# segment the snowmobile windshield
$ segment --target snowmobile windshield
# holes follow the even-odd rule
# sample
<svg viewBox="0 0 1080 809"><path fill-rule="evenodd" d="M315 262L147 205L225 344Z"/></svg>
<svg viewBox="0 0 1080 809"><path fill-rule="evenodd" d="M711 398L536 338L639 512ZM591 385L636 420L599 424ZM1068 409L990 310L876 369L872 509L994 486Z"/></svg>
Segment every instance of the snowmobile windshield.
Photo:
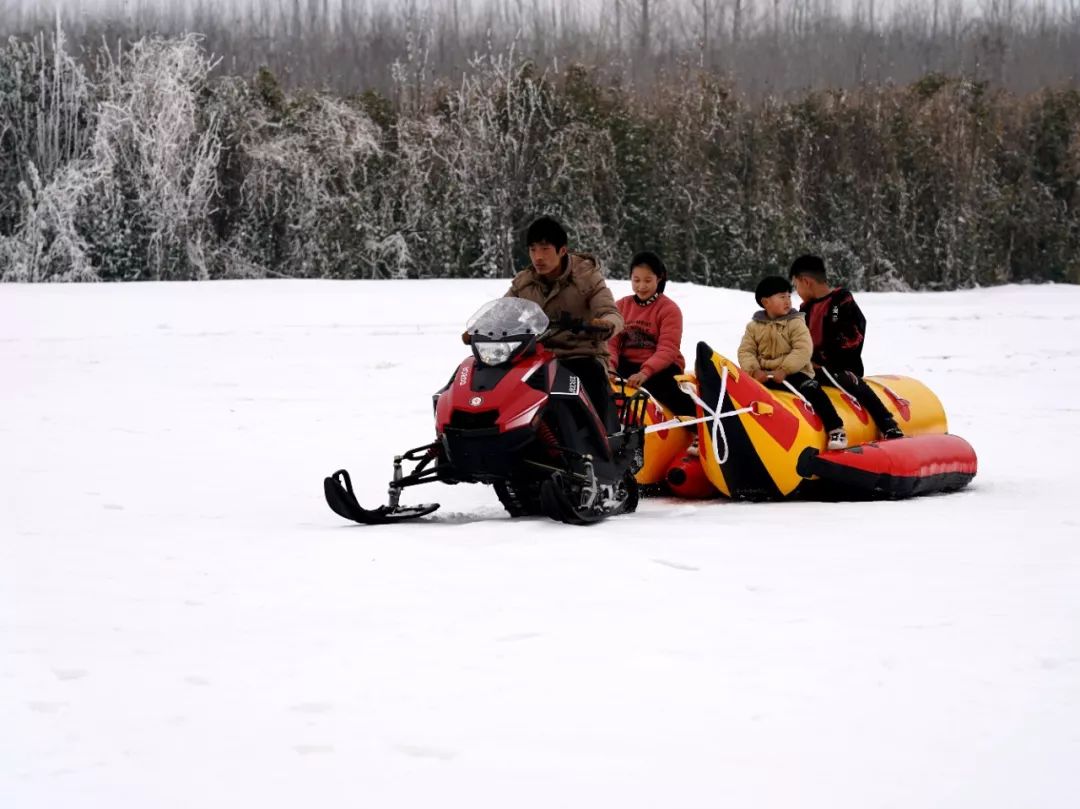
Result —
<svg viewBox="0 0 1080 809"><path fill-rule="evenodd" d="M476 358L486 365L496 365L509 361L535 342L536 337L547 329L550 321L539 305L531 301L515 298L500 298L486 304L471 317L467 324L467 331L472 337L472 345Z"/></svg>
<svg viewBox="0 0 1080 809"><path fill-rule="evenodd" d="M550 321L539 305L532 301L519 298L500 298L489 302L479 309L467 322L467 331L473 335L482 335L489 338L500 338L531 335L537 336L547 329Z"/></svg>

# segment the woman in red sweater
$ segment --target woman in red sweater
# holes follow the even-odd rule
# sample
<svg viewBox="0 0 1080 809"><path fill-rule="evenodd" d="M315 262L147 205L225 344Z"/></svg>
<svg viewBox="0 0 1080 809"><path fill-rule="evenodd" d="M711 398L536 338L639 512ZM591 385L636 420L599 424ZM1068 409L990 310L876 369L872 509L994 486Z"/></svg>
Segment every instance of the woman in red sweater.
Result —
<svg viewBox="0 0 1080 809"><path fill-rule="evenodd" d="M627 381L629 385L646 388L650 394L676 415L695 415L695 406L690 397L679 389L674 377L683 373L684 359L680 349L682 337L682 313L678 306L664 294L668 273L661 259L653 252L640 252L631 261L631 283L634 294L618 300L616 304L625 322L625 329L609 340L610 370Z"/></svg>

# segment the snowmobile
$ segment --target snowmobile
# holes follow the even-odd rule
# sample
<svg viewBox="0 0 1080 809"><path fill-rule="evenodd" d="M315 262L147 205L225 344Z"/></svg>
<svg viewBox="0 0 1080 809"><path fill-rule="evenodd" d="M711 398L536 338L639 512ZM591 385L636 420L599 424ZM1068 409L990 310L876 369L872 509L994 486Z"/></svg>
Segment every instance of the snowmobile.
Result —
<svg viewBox="0 0 1080 809"><path fill-rule="evenodd" d="M501 298L484 305L466 325L473 356L462 361L447 384L433 396L436 440L395 457L387 504L374 509L363 508L356 499L348 471L341 469L323 481L327 505L338 515L362 524L382 524L424 517L440 507L437 503L409 506L399 504L402 489L429 482L490 484L511 517L542 515L568 524L583 525L636 510L639 494L634 475L643 466L644 414L649 395L613 392L606 420L598 413L579 378L568 370L544 344L544 340L562 331L589 332L593 327L564 316L552 323L537 303L516 298Z"/></svg>

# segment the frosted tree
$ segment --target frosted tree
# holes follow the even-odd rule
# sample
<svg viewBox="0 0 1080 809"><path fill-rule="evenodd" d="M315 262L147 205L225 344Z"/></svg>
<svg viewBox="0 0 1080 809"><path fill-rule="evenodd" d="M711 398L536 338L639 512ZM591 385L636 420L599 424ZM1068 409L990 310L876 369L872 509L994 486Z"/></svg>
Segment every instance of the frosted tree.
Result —
<svg viewBox="0 0 1080 809"><path fill-rule="evenodd" d="M227 103L232 112L224 127L230 144L227 162L242 171L235 190L239 201L227 224L227 275L352 276L369 261L370 250L392 249L392 241L379 248L383 234L372 235L372 188L376 182L369 172L369 162L382 154L382 132L360 105L320 94L305 94L290 103L276 89L272 77L264 73L257 93L234 87Z"/></svg>
<svg viewBox="0 0 1080 809"><path fill-rule="evenodd" d="M0 161L0 278L7 280L40 280L51 277L86 278L94 275L86 253L86 245L77 228L76 218L95 177L74 163L83 154L93 134L92 87L80 65L68 54L66 35L58 23L49 36L42 32L30 40L10 40L0 51Z"/></svg>
<svg viewBox="0 0 1080 809"><path fill-rule="evenodd" d="M686 75L681 92L670 94L671 101L657 106L651 113L654 127L662 134L671 163L655 173L655 204L659 228L657 246L663 245L667 260L689 280L712 284L737 282L745 253L751 250L746 213L738 171L742 163L739 112L727 86L704 75Z"/></svg>
<svg viewBox="0 0 1080 809"><path fill-rule="evenodd" d="M523 232L532 219L545 211L562 219L575 238L575 247L595 251L604 259L615 253L620 191L611 141L607 133L569 117L557 102L557 88L530 63L515 60L512 53L489 54L475 60L460 88L440 102L440 112L428 116L422 123L402 129L402 155L411 187L424 190L421 195L404 193L406 211L427 211L421 218L410 212L408 220L419 224L416 241L433 268L448 267L452 274L508 276L524 262Z"/></svg>
<svg viewBox="0 0 1080 809"><path fill-rule="evenodd" d="M67 37L59 22L50 33L41 32L29 40L12 39L0 49L0 128L7 158L2 166L7 182L29 179L29 165L33 164L40 180L47 183L61 166L83 152L92 134L89 108L92 104L92 87L80 65L68 52Z"/></svg>
<svg viewBox="0 0 1080 809"><path fill-rule="evenodd" d="M47 184L42 182L34 164L27 165L27 180L19 184L19 195L23 210L21 224L11 237L0 236L0 280L30 282L45 281L92 281L98 278L89 258L89 246L79 231L77 221L80 210L92 198L93 190L101 179L93 174L93 166L77 163L71 163L61 167Z"/></svg>
<svg viewBox="0 0 1080 809"><path fill-rule="evenodd" d="M191 35L172 40L153 38L138 41L126 50L105 51L101 62L100 97L95 135L89 153L104 175L93 229L104 245L114 241L111 234L135 227L137 250L123 254L104 248L103 272L127 280L209 277L212 242L209 220L216 192L220 143L217 120L203 118L199 102L213 64L199 46L197 38Z"/></svg>

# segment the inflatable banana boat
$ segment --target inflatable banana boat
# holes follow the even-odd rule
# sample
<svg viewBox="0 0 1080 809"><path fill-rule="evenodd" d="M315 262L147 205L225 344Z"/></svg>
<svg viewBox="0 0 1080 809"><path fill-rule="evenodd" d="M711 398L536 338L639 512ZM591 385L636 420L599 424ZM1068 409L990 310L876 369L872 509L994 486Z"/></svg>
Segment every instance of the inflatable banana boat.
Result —
<svg viewBox="0 0 1080 809"><path fill-rule="evenodd" d="M882 442L870 416L848 392L827 386L825 390L843 419L850 447L837 451L825 451L827 436L819 417L797 391L765 387L703 342L698 344L694 378L686 377L696 391L698 407L696 452L690 449L691 431L653 399L645 410L645 463L636 476L640 485L665 484L669 492L679 497L704 498L720 494L736 499L764 500L803 496L822 498L898 498L962 488L976 475L977 460L974 450L962 437L948 434L945 412L937 396L918 380L900 376L873 376L865 379L903 428L906 437ZM625 395L634 389L619 388Z"/></svg>
<svg viewBox="0 0 1080 809"><path fill-rule="evenodd" d="M882 442L870 416L846 391L824 387L846 427L849 448L837 451L825 451L827 437L820 418L796 391L765 387L703 342L698 344L695 367L699 406L703 419L699 424L699 458L706 477L721 493L736 499L780 499L800 494L815 497L874 497L897 498L962 488L977 474L977 457L966 440L948 433L945 412L937 396L918 380L900 376L872 376L865 380L893 414L906 437Z"/></svg>

